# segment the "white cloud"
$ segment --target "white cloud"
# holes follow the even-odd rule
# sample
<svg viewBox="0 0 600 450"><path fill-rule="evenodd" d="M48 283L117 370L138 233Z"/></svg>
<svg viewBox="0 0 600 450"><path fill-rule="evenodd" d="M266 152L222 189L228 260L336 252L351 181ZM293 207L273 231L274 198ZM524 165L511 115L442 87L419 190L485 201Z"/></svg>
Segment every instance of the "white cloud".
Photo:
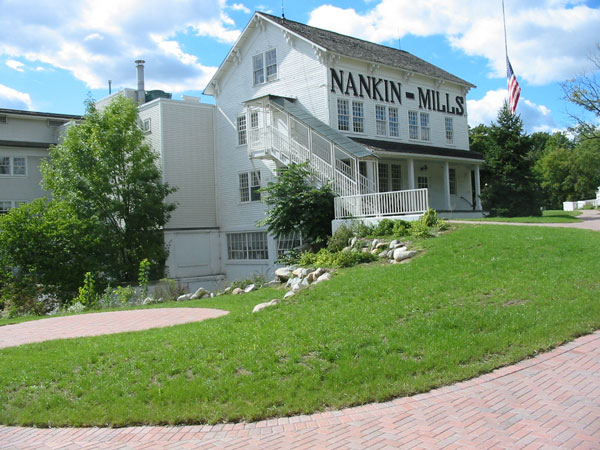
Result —
<svg viewBox="0 0 600 450"><path fill-rule="evenodd" d="M24 72L24 67L25 67L23 63L19 61L13 60L7 60L6 63L7 66L15 70L20 72Z"/></svg>
<svg viewBox="0 0 600 450"><path fill-rule="evenodd" d="M482 99L478 100L467 100L468 121L470 126L474 127L480 124L489 125L497 119L498 112L506 100L508 94L506 89L497 89L499 90L488 91ZM522 97L521 97L518 103L516 113L520 115L525 129L529 133L541 131L551 132L560 131L556 125L550 109L543 105L538 105Z"/></svg>
<svg viewBox="0 0 600 450"><path fill-rule="evenodd" d="M251 12L249 8L248 8L244 5L240 3L235 3L231 5L231 9L237 11L242 11L247 14L248 14Z"/></svg>
<svg viewBox="0 0 600 450"><path fill-rule="evenodd" d="M502 12L500 6L479 0L423 0L416 2L412 0L382 0L364 13L358 13L355 9L323 5L311 12L309 24L377 42L393 41L408 34L419 36L444 35L452 46L470 55L485 57L488 61L491 76L504 77L506 72L505 66ZM579 1L563 0L540 0L536 2L524 2L516 0L507 0L506 5L506 16L508 32L508 47L512 65L518 77L532 84L540 85L563 80L589 68L586 56L593 51L598 39L597 31L600 27L600 9L592 8Z"/></svg>
<svg viewBox="0 0 600 450"><path fill-rule="evenodd" d="M4 13L0 16L0 56L4 55L13 60L24 58L34 67L43 67L48 70L59 69L68 71L92 89L105 88L107 79L112 79L116 86L135 86L134 59L145 59L149 69L146 73L147 86L177 92L184 90L201 90L217 68L205 65L198 57L187 52L177 39L184 34L194 34L210 37L222 42L233 43L240 33L235 24L224 12L227 0L179 0L176 5L156 0L65 0L59 9L51 0L21 0L17 2L0 0L0 4Z"/></svg>
<svg viewBox="0 0 600 450"><path fill-rule="evenodd" d="M2 108L13 109L19 109L32 110L32 102L29 94L27 93L20 92L7 86L0 84L0 105Z"/></svg>

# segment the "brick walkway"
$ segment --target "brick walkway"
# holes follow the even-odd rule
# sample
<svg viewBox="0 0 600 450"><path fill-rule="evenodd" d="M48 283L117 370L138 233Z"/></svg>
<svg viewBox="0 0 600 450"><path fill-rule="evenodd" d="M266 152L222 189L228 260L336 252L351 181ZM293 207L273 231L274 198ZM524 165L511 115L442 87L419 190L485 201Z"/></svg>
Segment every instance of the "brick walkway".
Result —
<svg viewBox="0 0 600 450"><path fill-rule="evenodd" d="M316 448L346 449L369 448L534 448L600 449L600 331L576 340L552 351L472 380L435 390L428 393L382 403L311 415L275 419L249 424L223 424L214 426L138 427L115 429L41 429L10 427L0 427L0 447L22 449L116 448L120 449L249 448L263 449Z"/></svg>
<svg viewBox="0 0 600 450"><path fill-rule="evenodd" d="M0 348L8 347L54 339L58 339L100 335L131 331L137 331L151 328L162 327L219 317L229 313L223 310L204 308L158 308L150 309L108 312L59 317L38 320L0 327Z"/></svg>

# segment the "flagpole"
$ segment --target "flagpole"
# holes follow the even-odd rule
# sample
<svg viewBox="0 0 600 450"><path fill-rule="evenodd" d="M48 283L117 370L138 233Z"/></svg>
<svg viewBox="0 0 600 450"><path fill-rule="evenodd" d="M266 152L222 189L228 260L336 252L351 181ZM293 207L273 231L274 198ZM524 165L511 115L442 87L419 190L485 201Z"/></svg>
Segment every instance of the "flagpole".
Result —
<svg viewBox="0 0 600 450"><path fill-rule="evenodd" d="M505 15L504 0L502 0L502 8L503 16L504 34L505 52L505 56L507 60L508 59L507 40L506 24Z"/></svg>

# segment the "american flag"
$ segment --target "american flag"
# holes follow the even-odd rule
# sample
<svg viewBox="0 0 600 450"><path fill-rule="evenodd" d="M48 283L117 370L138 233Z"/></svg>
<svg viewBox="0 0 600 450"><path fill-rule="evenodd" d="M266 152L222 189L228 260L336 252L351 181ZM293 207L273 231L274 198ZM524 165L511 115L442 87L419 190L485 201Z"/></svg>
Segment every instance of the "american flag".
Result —
<svg viewBox="0 0 600 450"><path fill-rule="evenodd" d="M509 104L510 110L513 115L515 112L520 95L521 89L514 74L512 67L507 56L507 80L508 84Z"/></svg>

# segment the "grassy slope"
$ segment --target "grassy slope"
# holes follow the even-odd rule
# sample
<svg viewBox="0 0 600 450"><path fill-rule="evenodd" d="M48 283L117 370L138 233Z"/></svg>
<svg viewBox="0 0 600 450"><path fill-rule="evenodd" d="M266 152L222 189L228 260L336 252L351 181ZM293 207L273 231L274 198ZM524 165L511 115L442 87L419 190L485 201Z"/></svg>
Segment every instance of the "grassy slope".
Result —
<svg viewBox="0 0 600 450"><path fill-rule="evenodd" d="M491 226L467 227L425 243L425 254L406 265L374 265L343 270L333 279L295 297L289 302L253 315L249 313L255 304L283 294L273 289L174 306L208 306L231 310L231 314L219 319L142 332L42 343L0 350L0 423L56 425L114 425L160 423L193 423L248 420L303 413L382 400L423 391L458 380L469 378L544 350L600 327L599 270L600 233L577 230Z"/></svg>
<svg viewBox="0 0 600 450"><path fill-rule="evenodd" d="M527 223L566 223L581 222L581 219L575 217L582 214L581 211L544 210L542 216L533 217L535 216L521 217L491 217L476 219L457 219L455 220L478 221L506 222Z"/></svg>

